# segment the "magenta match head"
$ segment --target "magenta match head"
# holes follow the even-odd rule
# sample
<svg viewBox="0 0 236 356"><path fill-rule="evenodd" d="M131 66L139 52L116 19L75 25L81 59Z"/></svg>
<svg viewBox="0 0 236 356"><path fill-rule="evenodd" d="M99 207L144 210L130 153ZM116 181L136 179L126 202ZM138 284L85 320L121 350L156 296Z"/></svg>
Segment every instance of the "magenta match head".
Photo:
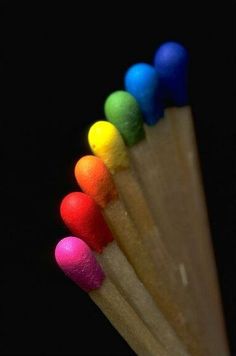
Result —
<svg viewBox="0 0 236 356"><path fill-rule="evenodd" d="M82 289L87 292L98 288L101 286L105 276L100 266L92 252L86 243L79 238L70 236L60 240L56 247L55 251L55 255L56 261L59 266L67 276L75 282Z"/></svg>

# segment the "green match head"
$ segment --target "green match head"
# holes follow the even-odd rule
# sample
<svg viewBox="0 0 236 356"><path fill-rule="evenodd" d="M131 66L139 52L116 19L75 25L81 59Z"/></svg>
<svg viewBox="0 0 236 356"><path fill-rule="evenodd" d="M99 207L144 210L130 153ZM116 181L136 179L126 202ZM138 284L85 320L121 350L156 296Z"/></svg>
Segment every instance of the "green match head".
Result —
<svg viewBox="0 0 236 356"><path fill-rule="evenodd" d="M120 132L125 142L129 147L135 144L145 137L142 114L137 101L132 95L125 91L116 91L110 95L107 99L105 103L105 114L108 121L115 125Z"/></svg>

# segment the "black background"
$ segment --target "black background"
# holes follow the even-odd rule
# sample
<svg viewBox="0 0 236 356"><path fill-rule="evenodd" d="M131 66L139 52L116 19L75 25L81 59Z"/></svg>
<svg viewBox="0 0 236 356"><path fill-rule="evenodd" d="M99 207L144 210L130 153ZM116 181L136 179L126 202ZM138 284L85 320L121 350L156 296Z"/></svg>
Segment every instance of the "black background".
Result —
<svg viewBox="0 0 236 356"><path fill-rule="evenodd" d="M151 62L156 48L164 41L175 40L182 42L191 52L190 86L191 102L195 115L196 131L199 147L217 264L223 300L228 333L232 350L236 356L236 337L234 325L236 315L235 300L235 225L236 199L235 148L236 136L235 113L233 106L233 52L235 39L233 24L233 7L214 6L209 11L204 7L195 9L162 7L157 3L151 6L145 2L128 11L127 6L111 2L105 9L97 8L91 2L87 11L72 6L72 2L58 2L42 5L1 2L0 16L1 36L1 84L3 91L1 97L1 144L3 153L2 168L2 223L4 228L1 235L1 334L0 349L2 354L132 354L131 350L85 293L64 276L54 263L53 250L58 240L69 233L59 219L58 207L63 196L69 192L77 189L73 175L73 167L78 158L89 151L86 141L86 132L92 122L104 118L103 105L105 98L111 91L122 88L124 71L133 63L142 61Z"/></svg>

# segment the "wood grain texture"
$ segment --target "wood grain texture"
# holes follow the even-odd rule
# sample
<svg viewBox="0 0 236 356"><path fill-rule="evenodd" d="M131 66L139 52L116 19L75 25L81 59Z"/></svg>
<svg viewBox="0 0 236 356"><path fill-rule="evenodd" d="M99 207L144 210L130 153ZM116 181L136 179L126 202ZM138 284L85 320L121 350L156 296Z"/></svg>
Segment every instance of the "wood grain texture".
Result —
<svg viewBox="0 0 236 356"><path fill-rule="evenodd" d="M121 295L112 282L107 277L100 289L92 291L89 294L92 299L106 316L112 324L135 352L141 356L167 356L169 355L160 342L155 339L145 325L127 302Z"/></svg>
<svg viewBox="0 0 236 356"><path fill-rule="evenodd" d="M202 347L195 331L195 320L193 316L196 313L195 306L188 307L189 315L186 314L186 298L189 299L189 293L185 291L179 295L179 289L184 288L179 273L178 266L176 267L169 256L165 247L166 241L160 239L159 232L152 215L152 209L149 208L149 201L144 194L142 183L137 178L137 173L130 169L127 169L114 175L115 184L125 207L136 230L133 236L130 233L130 239L140 241L140 247L136 246L132 253L132 246L129 247L127 241L122 241L122 247L136 271L138 276L152 296L158 306L192 355L203 355ZM115 222L114 226L125 226L120 223ZM121 237L122 231L119 232Z"/></svg>

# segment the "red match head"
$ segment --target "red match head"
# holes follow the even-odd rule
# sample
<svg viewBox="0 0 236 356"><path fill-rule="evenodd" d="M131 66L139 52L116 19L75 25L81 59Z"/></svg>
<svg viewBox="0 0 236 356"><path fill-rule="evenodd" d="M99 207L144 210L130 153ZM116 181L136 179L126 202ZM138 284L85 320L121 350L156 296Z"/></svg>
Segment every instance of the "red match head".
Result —
<svg viewBox="0 0 236 356"><path fill-rule="evenodd" d="M113 240L111 232L104 219L99 207L92 198L85 194L81 192L74 192L67 195L63 200L61 204L60 209L61 216L65 224L69 229L73 235L78 236L86 242L92 250L94 250L97 252L101 252L106 245Z"/></svg>

